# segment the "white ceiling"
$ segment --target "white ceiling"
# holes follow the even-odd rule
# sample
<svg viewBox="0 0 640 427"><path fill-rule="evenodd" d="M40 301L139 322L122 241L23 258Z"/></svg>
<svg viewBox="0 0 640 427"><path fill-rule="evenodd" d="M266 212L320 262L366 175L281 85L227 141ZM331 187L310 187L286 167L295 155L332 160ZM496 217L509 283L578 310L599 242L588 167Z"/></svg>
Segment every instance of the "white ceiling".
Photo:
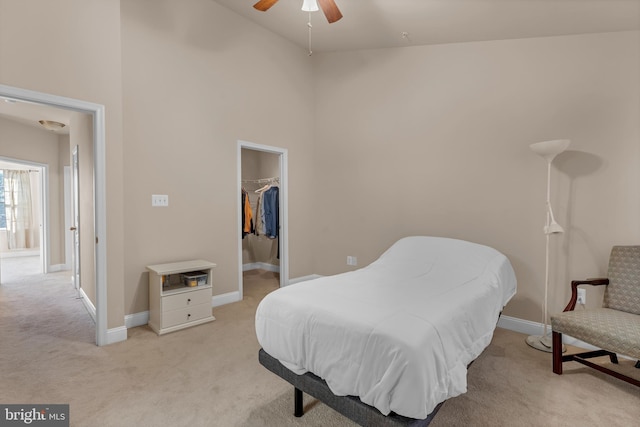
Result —
<svg viewBox="0 0 640 427"><path fill-rule="evenodd" d="M0 117L15 121L24 124L41 129L44 131L59 134L68 134L70 121L72 113L71 111L27 102L13 100L0 97ZM45 130L38 122L40 120L46 120L62 122L67 126L62 129L57 131Z"/></svg>
<svg viewBox="0 0 640 427"><path fill-rule="evenodd" d="M312 13L312 51L319 52L477 41L634 30L640 29L640 0L335 0L343 15L342 19L329 25L321 11ZM308 48L308 13L300 10L303 0L281 0L266 12L257 11L252 6L258 0L213 0L252 21L306 49ZM20 102L7 102L0 97L0 116L38 127L38 120L42 119L59 121L68 125L71 115L70 111ZM68 127L57 133L68 133Z"/></svg>
<svg viewBox="0 0 640 427"><path fill-rule="evenodd" d="M334 0L343 14L343 19L329 25L321 11L312 13L312 51L319 52L478 41L632 30L640 29L640 0ZM308 45L308 13L300 10L303 0L280 0L265 13L251 7L258 0L213 0L252 21L306 49ZM408 33L408 37L403 39L402 32Z"/></svg>

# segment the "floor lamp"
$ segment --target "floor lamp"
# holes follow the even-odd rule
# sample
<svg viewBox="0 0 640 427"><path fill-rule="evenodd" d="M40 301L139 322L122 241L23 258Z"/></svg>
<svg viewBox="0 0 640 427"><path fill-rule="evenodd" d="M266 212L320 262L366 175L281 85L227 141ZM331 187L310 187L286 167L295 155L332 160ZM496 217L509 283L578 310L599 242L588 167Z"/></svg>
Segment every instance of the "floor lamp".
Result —
<svg viewBox="0 0 640 427"><path fill-rule="evenodd" d="M555 157L566 150L570 143L570 140L563 139L547 141L531 144L530 149L537 154L543 157L547 162L547 182L546 205L546 222L544 228L544 232L546 236L545 280L544 309L544 332L542 336L531 335L526 338L527 344L536 349L547 352L552 352L552 347L551 338L548 334L548 324L547 319L549 276L549 249L550 235L564 232L563 228L555 221L550 201L551 175L551 165Z"/></svg>

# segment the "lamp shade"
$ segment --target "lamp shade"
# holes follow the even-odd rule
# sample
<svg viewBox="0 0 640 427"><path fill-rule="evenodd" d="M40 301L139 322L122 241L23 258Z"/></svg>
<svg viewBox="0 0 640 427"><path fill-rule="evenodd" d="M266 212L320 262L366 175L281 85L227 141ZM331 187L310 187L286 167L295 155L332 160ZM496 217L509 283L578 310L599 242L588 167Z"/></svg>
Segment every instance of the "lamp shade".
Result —
<svg viewBox="0 0 640 427"><path fill-rule="evenodd" d="M548 163L552 162L555 157L566 150L570 144L571 141L567 139L560 139L556 140L545 141L536 143L530 145L530 149L547 160Z"/></svg>
<svg viewBox="0 0 640 427"><path fill-rule="evenodd" d="M301 9L304 11L311 12L318 11L319 9L316 0L303 0L303 4Z"/></svg>

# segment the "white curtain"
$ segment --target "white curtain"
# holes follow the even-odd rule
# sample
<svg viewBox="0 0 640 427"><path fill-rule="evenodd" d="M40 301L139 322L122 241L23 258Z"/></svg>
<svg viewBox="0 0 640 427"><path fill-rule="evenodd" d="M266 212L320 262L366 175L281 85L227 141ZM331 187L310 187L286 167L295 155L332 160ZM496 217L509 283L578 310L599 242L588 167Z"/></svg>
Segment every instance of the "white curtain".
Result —
<svg viewBox="0 0 640 427"><path fill-rule="evenodd" d="M33 230L35 222L33 218L31 191L30 171L10 170L4 170L5 205L8 249L21 249L34 247L37 236L37 230Z"/></svg>

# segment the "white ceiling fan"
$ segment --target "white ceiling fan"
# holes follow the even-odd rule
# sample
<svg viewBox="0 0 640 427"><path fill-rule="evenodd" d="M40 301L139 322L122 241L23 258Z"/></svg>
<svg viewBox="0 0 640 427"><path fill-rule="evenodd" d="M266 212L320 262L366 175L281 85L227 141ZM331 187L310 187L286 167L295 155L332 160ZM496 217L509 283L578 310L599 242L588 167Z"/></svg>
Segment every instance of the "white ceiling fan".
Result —
<svg viewBox="0 0 640 427"><path fill-rule="evenodd" d="M314 11L318 10L318 4L323 11L329 23L336 22L342 18L342 14L333 0L304 0L302 10L309 11ZM259 11L266 11L274 5L279 0L260 0L252 6Z"/></svg>

